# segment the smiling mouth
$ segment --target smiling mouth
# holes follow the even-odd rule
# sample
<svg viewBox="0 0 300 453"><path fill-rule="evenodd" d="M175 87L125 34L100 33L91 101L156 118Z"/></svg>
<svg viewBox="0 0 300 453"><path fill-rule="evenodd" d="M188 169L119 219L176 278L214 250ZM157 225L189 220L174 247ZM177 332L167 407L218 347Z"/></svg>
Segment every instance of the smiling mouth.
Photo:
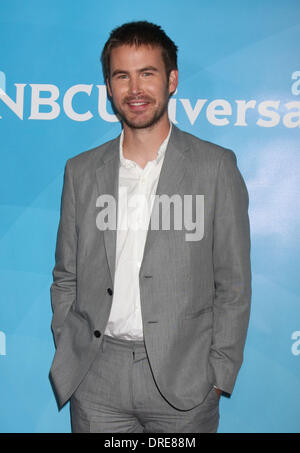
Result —
<svg viewBox="0 0 300 453"><path fill-rule="evenodd" d="M144 112L150 104L150 101L146 100L132 100L126 102L129 108L132 112Z"/></svg>
<svg viewBox="0 0 300 453"><path fill-rule="evenodd" d="M144 102L140 101L141 102L129 102L128 104L132 106L139 106L148 104L148 102Z"/></svg>

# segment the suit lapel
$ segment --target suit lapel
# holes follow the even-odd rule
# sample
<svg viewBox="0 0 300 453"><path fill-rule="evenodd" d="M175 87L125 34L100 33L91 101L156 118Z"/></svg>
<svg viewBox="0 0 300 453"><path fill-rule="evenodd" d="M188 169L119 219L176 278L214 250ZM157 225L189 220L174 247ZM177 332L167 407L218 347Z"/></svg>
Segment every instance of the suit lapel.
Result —
<svg viewBox="0 0 300 453"><path fill-rule="evenodd" d="M172 130L161 171L159 181L157 186L156 195L152 211L151 219L153 218L153 214L156 210L156 204L157 206L159 196L164 195L171 197L175 194L184 195L183 182L187 180L184 177L186 174L189 163L188 159L186 157L186 152L188 148L184 139L183 134L177 127L173 125ZM157 236L158 231L150 229L151 221L150 219L144 251L144 259L153 245Z"/></svg>
<svg viewBox="0 0 300 453"><path fill-rule="evenodd" d="M188 165L188 159L186 159L186 152L188 148L184 139L183 134L177 127L173 125L171 134L164 159L156 192L156 196L165 195L171 196L175 194L183 195L184 191L182 186ZM116 202L116 218L118 211L118 192L119 170L119 144L120 136L110 143L103 155L100 164L96 170L96 177L99 195L111 195ZM108 229L104 231L104 240L107 258L113 282L114 282L115 266L117 233L116 229ZM158 232L149 228L147 234L144 251L144 258L152 247ZM157 203L157 196L152 211L153 212Z"/></svg>
<svg viewBox="0 0 300 453"><path fill-rule="evenodd" d="M100 165L96 168L96 177L99 195L111 195L115 201L116 213L116 218L117 220L118 207L118 190L119 168L119 144L120 136L110 143L102 158ZM116 248L116 228L104 230L104 241L108 263L110 269L112 280L114 283Z"/></svg>

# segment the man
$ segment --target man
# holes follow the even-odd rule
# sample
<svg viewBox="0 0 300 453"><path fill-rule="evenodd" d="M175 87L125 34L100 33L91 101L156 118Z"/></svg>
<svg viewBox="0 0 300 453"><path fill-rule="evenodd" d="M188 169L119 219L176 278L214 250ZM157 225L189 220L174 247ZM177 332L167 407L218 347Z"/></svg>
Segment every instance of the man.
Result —
<svg viewBox="0 0 300 453"><path fill-rule="evenodd" d="M222 393L231 394L241 364L248 323L251 290L248 194L233 152L201 140L176 128L168 119L168 101L178 84L177 47L159 26L146 22L132 22L113 30L103 50L102 61L108 92L124 127L121 136L105 144L68 160L66 166L51 296L54 314L52 325L57 350L51 369L51 376L60 406L71 398L72 432L217 432L219 417L219 398Z"/></svg>

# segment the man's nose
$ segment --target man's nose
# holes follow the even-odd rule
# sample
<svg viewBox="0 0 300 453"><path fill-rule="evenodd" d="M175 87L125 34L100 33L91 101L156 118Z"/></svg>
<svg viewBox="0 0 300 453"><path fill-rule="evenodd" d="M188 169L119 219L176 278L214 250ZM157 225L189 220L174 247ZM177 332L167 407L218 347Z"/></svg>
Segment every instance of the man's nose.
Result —
<svg viewBox="0 0 300 453"><path fill-rule="evenodd" d="M142 91L141 82L138 76L134 76L130 78L129 88L130 94L135 95L140 94Z"/></svg>

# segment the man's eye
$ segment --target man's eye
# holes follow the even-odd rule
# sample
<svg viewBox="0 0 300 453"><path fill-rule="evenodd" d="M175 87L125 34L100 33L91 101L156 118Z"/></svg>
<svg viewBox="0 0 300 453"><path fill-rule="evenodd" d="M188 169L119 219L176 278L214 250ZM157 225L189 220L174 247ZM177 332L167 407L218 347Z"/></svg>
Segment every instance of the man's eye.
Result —
<svg viewBox="0 0 300 453"><path fill-rule="evenodd" d="M152 73L150 72L145 72L142 74L144 77L148 77L152 75Z"/></svg>
<svg viewBox="0 0 300 453"><path fill-rule="evenodd" d="M127 79L128 75L126 74L115 74L114 77L116 79Z"/></svg>

